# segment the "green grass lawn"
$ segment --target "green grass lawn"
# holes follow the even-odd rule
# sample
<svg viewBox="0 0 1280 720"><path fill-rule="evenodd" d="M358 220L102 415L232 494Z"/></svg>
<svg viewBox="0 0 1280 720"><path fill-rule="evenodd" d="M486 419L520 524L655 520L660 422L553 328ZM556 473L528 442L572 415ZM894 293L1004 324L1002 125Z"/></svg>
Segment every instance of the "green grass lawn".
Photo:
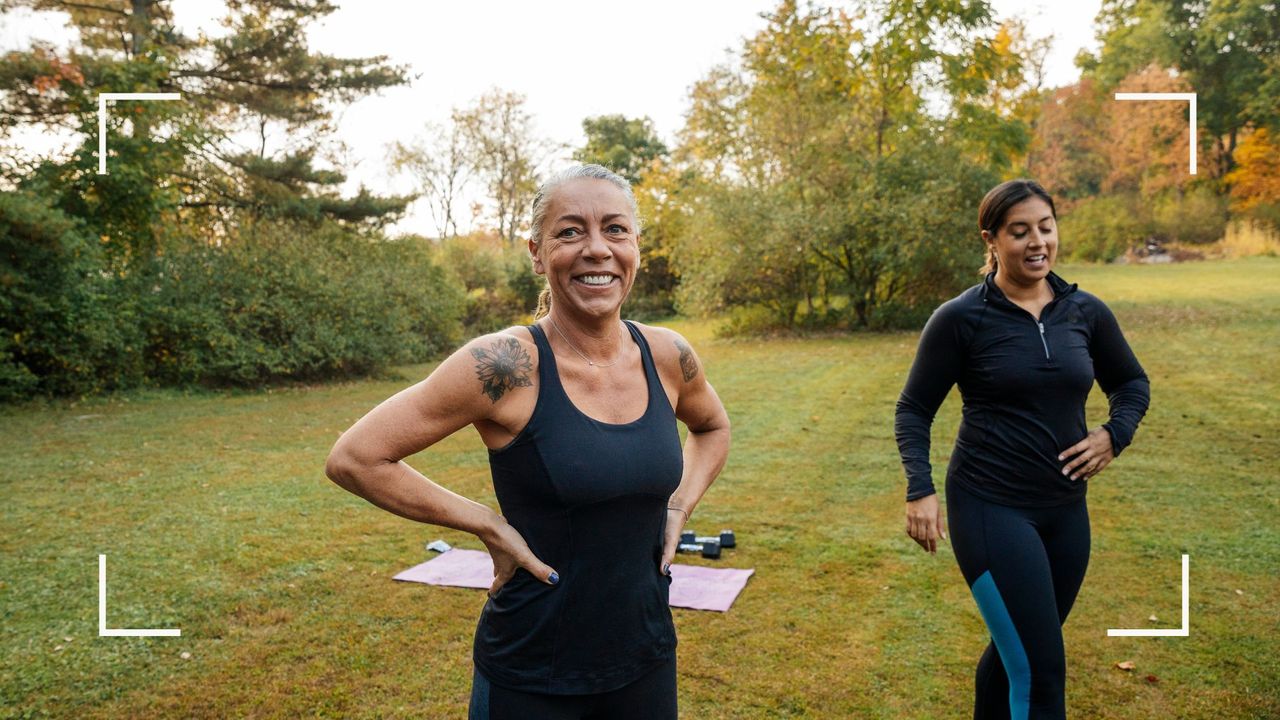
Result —
<svg viewBox="0 0 1280 720"><path fill-rule="evenodd" d="M348 495L323 477L323 460L337 433L378 402L430 370L430 366L403 368L404 379L247 394L137 393L111 399L0 410L0 486L4 492L0 541L0 717L463 717L470 687L470 641L484 593L393 582L391 575L428 557L422 544L436 537L478 549L475 539L398 519ZM709 323L679 323L698 349L735 425L730 462L693 517L697 530L736 529L741 545L721 563L757 571L729 614L677 610L682 715L689 718L967 718L973 666L987 638L948 546L931 558L903 534L903 478L892 436L893 407L914 351L916 333L862 334L832 339L715 340ZM1280 259L1259 258L1169 266L1067 267L1061 274L1110 303L1153 381L1153 404L1132 448L1091 485L1094 555L1067 631L1069 712L1076 718L1280 718L1280 383ZM410 461L446 487L493 504L486 457L479 439L467 430ZM1191 628L1187 638L1107 638L1109 627L1178 627L1181 553L1191 555ZM110 627L182 628L181 638L97 637L97 554L108 554ZM943 467L958 423L959 401L953 392L934 427L935 464ZM1091 420L1101 422L1106 400L1098 392L1090 403Z"/></svg>

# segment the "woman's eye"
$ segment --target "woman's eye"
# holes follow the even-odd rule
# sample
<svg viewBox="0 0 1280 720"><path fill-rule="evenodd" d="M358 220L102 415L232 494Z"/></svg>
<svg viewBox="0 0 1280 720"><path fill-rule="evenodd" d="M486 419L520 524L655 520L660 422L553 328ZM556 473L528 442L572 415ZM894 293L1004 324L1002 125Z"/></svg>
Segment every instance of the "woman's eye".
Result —
<svg viewBox="0 0 1280 720"><path fill-rule="evenodd" d="M606 231L612 234L624 234L627 232L627 228L621 225L617 224L613 224L608 227Z"/></svg>
<svg viewBox="0 0 1280 720"><path fill-rule="evenodd" d="M557 237L566 238L570 238L575 237L581 233L578 229L573 227L569 227L564 229L558 233Z"/></svg>
<svg viewBox="0 0 1280 720"><path fill-rule="evenodd" d="M1012 237L1018 239L1022 239L1027 235L1027 231L1020 232L1016 232L1012 233Z"/></svg>

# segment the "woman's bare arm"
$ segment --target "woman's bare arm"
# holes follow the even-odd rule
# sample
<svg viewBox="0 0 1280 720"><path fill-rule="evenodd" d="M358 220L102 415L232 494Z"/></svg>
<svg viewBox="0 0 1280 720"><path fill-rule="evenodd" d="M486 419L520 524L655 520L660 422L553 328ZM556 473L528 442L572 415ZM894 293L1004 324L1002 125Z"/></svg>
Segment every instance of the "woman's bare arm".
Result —
<svg viewBox="0 0 1280 720"><path fill-rule="evenodd" d="M500 333L475 339L444 361L428 378L400 392L378 405L339 437L326 462L326 474L335 483L379 507L411 520L452 528L475 534L489 547L502 582L503 563L510 555L511 565L507 577L520 565L544 580L555 573L535 558L517 533L494 510L440 486L409 466L403 459L430 446L468 425L487 422L502 425L519 421L520 410L537 391L533 387L534 371L528 348L512 334Z"/></svg>
<svg viewBox="0 0 1280 720"><path fill-rule="evenodd" d="M649 329L652 334L652 344L658 343L655 359L664 378L674 380L678 390L675 408L676 417L688 427L689 431L684 448L684 468L681 482L669 500L669 506L679 510L668 510L666 539L662 561L664 569L674 557L680 533L689 517L725 464L731 441L730 420L722 402L707 379L700 360L686 340L673 330Z"/></svg>

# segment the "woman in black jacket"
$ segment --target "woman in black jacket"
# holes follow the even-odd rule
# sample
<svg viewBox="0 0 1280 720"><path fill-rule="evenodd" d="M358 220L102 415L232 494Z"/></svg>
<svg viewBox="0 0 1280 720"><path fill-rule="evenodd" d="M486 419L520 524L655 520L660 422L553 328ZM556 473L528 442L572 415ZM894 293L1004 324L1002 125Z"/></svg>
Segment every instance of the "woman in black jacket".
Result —
<svg viewBox="0 0 1280 720"><path fill-rule="evenodd" d="M1085 497L1088 479L1102 471L1130 442L1149 404L1149 382L1106 304L1051 272L1059 247L1053 198L1035 182L1015 179L993 188L980 203L979 224L987 253L986 279L938 308L925 327L909 377L897 405L895 432L907 478L907 533L931 554L950 525L953 549L993 639L978 662L974 718L1064 718L1065 654L1061 629L1082 582L1088 562L1090 535ZM946 477L947 523L943 518L932 482L929 459L930 429L934 415L953 385L960 386L964 414ZM1085 402L1095 379L1108 396L1109 421L1090 431L1085 421Z"/></svg>

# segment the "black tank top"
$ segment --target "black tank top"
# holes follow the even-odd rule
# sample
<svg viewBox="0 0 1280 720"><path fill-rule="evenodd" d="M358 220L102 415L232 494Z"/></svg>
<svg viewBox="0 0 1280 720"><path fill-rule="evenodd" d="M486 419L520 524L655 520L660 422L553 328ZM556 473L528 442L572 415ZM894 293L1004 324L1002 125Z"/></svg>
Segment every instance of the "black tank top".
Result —
<svg viewBox="0 0 1280 720"><path fill-rule="evenodd" d="M659 571L668 500L679 484L684 464L674 411L662 387L647 341L631 322L625 324L639 348L648 387L648 403L643 415L631 423L613 424L594 420L577 409L561 385L555 359L544 333L535 325L529 326L539 355L539 388L535 407L526 426L507 446L489 453L493 482L503 516L523 536L535 554L559 573L559 584L547 585L521 568L486 604L478 623L473 654L476 667L493 683L516 690L553 694L585 694L605 692L625 686L674 655L676 640L669 604L669 578Z"/></svg>

